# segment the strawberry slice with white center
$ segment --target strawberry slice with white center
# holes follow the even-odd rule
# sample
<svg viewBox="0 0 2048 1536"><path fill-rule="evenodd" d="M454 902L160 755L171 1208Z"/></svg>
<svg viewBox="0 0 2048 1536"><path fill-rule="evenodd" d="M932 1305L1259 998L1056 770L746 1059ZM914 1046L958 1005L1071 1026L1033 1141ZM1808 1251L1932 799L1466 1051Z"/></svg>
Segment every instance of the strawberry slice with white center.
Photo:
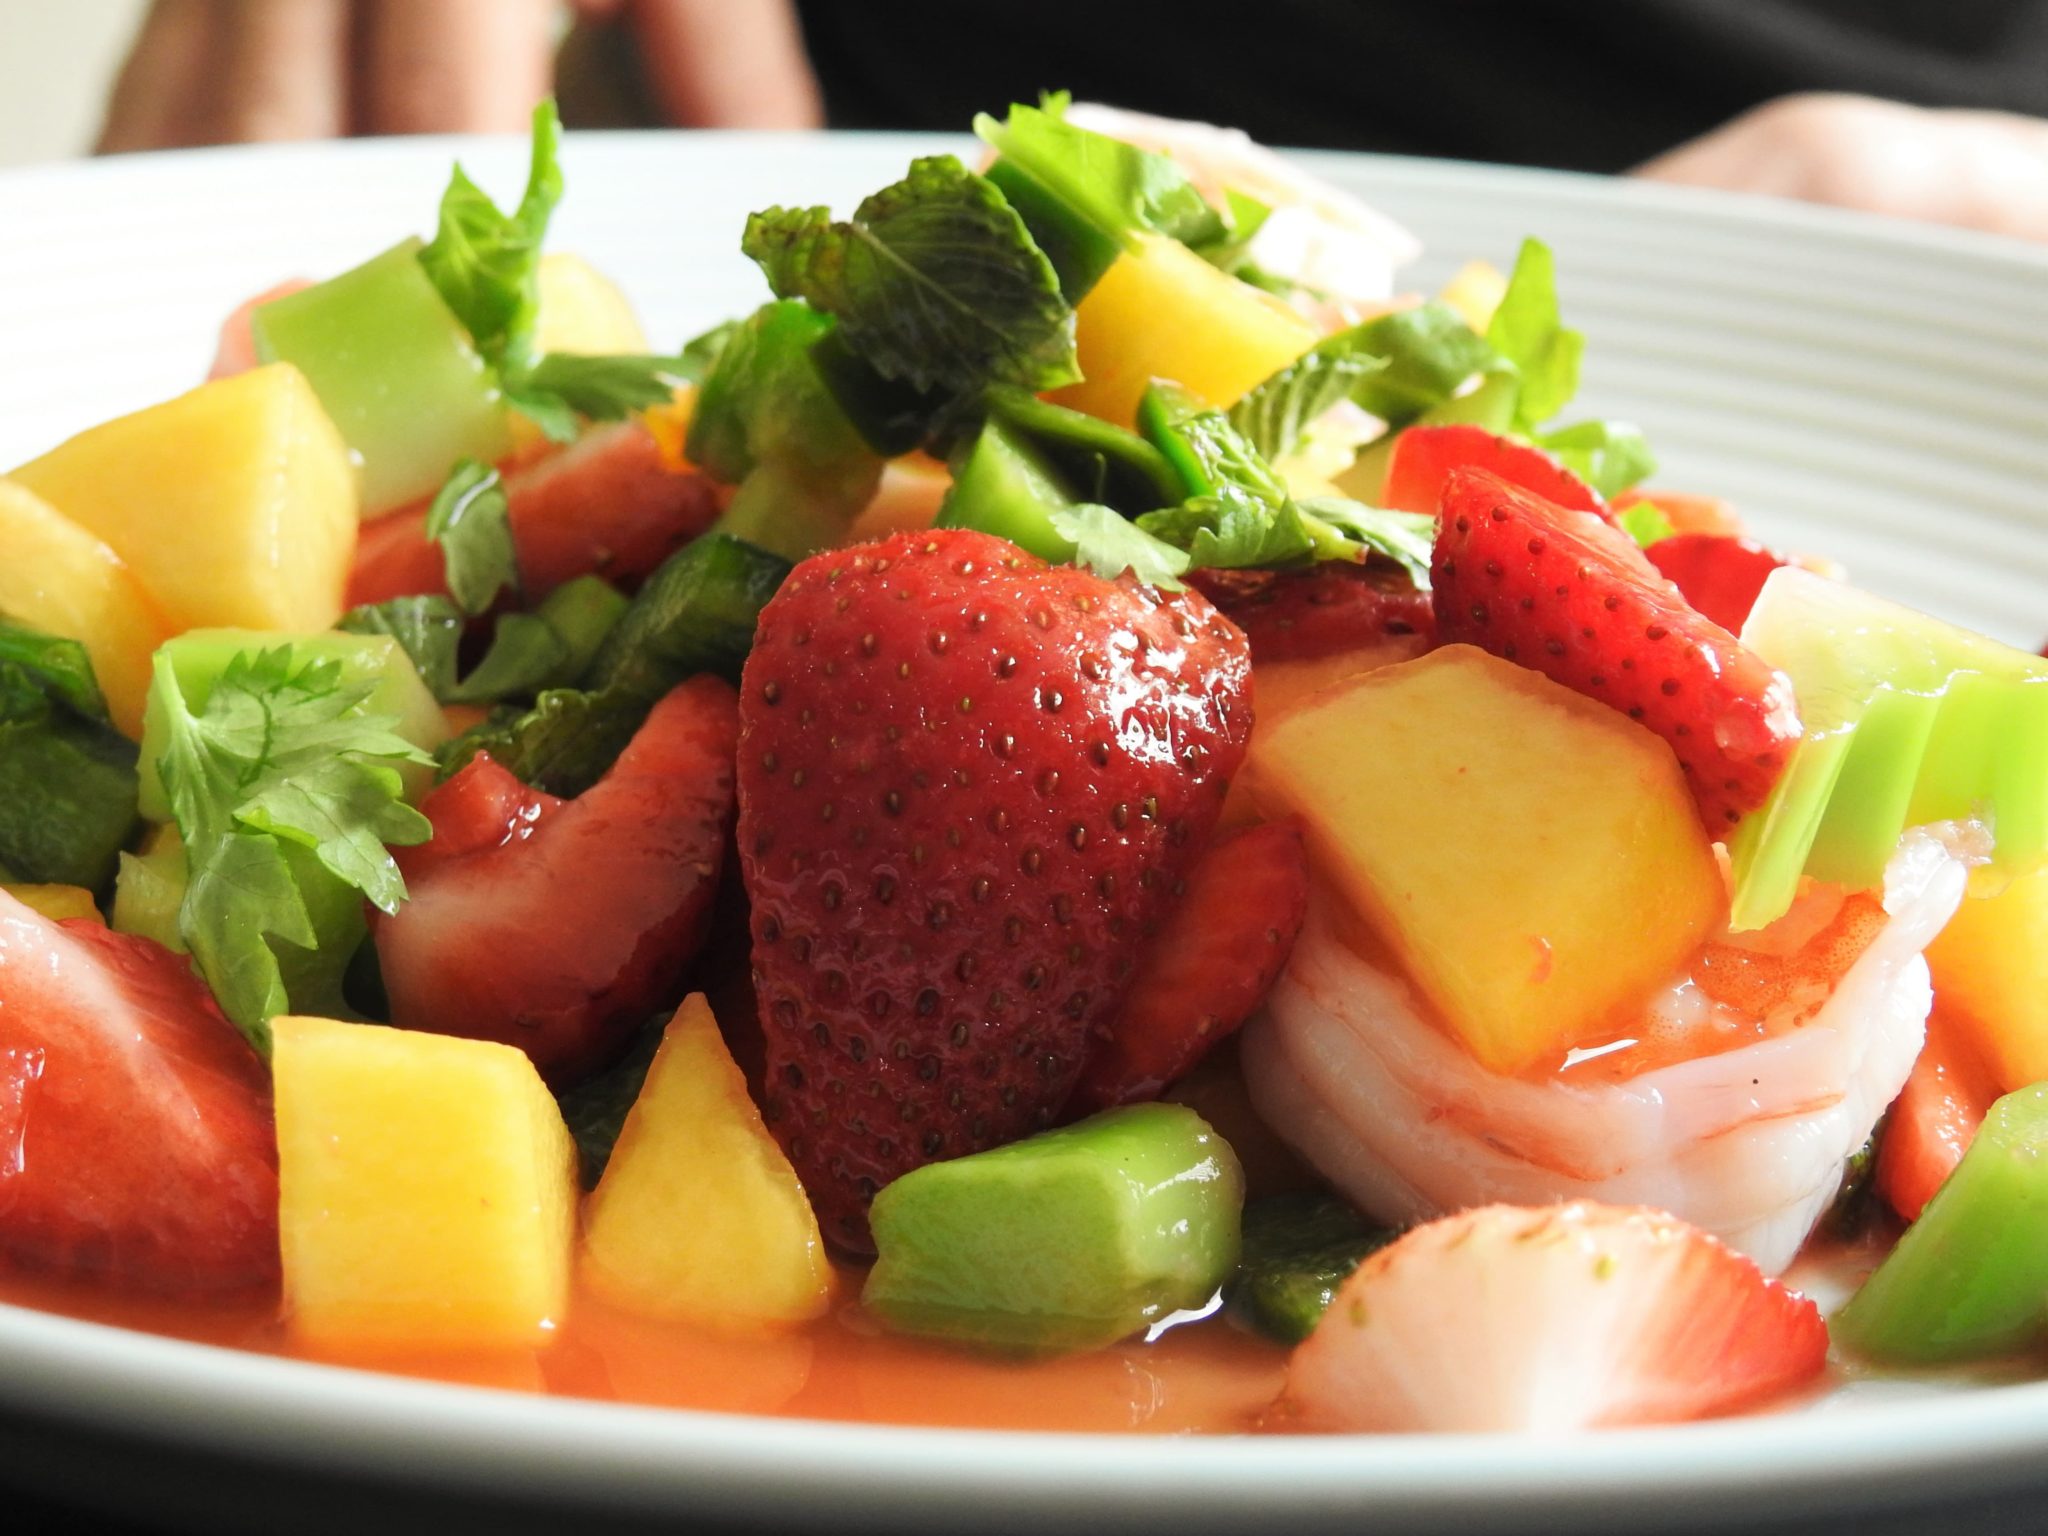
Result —
<svg viewBox="0 0 2048 1536"><path fill-rule="evenodd" d="M1538 1209L1493 1205L1431 1222L1367 1259L1339 1289L1324 1319L1293 1356L1276 1420L1288 1428L1339 1432L1470 1431L1555 1431L1692 1420L1761 1404L1811 1382L1824 1368L1828 1332L1815 1304L1762 1274L1753 1262L1699 1230L1659 1211L1582 1202Z"/></svg>
<svg viewBox="0 0 2048 1536"><path fill-rule="evenodd" d="M219 1009L186 960L148 939L115 934L88 920L52 922L0 890L0 1266L96 1279L128 1289L192 1294L235 1291L272 1282L278 1270L276 1153L269 1080L260 1060Z"/></svg>

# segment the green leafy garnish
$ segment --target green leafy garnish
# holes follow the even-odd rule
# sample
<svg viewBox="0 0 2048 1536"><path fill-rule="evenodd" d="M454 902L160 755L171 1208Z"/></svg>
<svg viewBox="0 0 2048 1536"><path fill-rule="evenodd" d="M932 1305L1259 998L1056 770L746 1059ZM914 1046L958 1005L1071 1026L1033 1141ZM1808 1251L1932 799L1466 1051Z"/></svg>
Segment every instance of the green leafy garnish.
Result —
<svg viewBox="0 0 2048 1536"><path fill-rule="evenodd" d="M1036 449L1081 500L1104 503L1128 514L1170 505L1182 497L1181 483L1164 456L1141 436L1094 416L1076 411L1010 386L991 390L984 401L989 420L1000 421Z"/></svg>
<svg viewBox="0 0 2048 1536"><path fill-rule="evenodd" d="M1336 1290L1367 1256L1393 1241L1399 1233L1369 1223L1344 1202L1326 1194L1299 1193L1270 1196L1247 1205L1243 1215L1241 1256L1237 1273L1224 1285L1223 1296L1233 1316L1257 1332L1292 1345L1307 1337L1328 1309Z"/></svg>
<svg viewBox="0 0 2048 1536"><path fill-rule="evenodd" d="M1516 429L1527 432L1556 415L1576 395L1585 338L1581 332L1562 325L1556 288L1553 255L1544 243L1531 237L1523 242L1503 297L1489 324L1486 340L1520 379L1515 416Z"/></svg>
<svg viewBox="0 0 2048 1536"><path fill-rule="evenodd" d="M593 1189L604 1172L627 1117L639 1095L665 1033L669 1015L655 1015L639 1030L625 1054L608 1068L569 1087L559 1095L559 1107L579 1151L579 1171L584 1189Z"/></svg>
<svg viewBox="0 0 2048 1536"><path fill-rule="evenodd" d="M750 216L741 248L761 266L778 297L803 299L836 319L849 347L881 376L956 398L972 397L992 383L1013 383L1036 392L1078 380L1073 317L1053 269L999 189L949 155L915 160L906 178L864 200L850 221L834 221L828 208L771 208Z"/></svg>
<svg viewBox="0 0 2048 1536"><path fill-rule="evenodd" d="M1076 546L1073 562L1111 580L1128 571L1140 581L1171 591L1182 590L1179 578L1191 565L1189 554L1152 535L1107 506L1082 503L1070 509L1051 510L1047 518L1056 532Z"/></svg>
<svg viewBox="0 0 2048 1536"><path fill-rule="evenodd" d="M1657 461L1640 429L1626 421L1593 420L1574 424L1536 436L1535 443L1553 453L1602 497L1611 499L1638 484L1656 470Z"/></svg>
<svg viewBox="0 0 2048 1536"><path fill-rule="evenodd" d="M112 727L87 654L80 644L0 620L0 863L14 880L99 888L109 876L137 815L137 749Z"/></svg>
<svg viewBox="0 0 2048 1536"><path fill-rule="evenodd" d="M1038 108L1013 104L1003 122L981 113L973 121L974 132L1020 172L1029 177L1070 212L1127 249L1134 247L1139 231L1155 231L1192 246L1219 241L1232 231L1172 158L1065 122L1066 95L1044 95Z"/></svg>
<svg viewBox="0 0 2048 1536"><path fill-rule="evenodd" d="M1639 501L1615 515L1617 523L1640 547L1646 548L1673 535L1676 531L1666 514L1652 502Z"/></svg>
<svg viewBox="0 0 2048 1536"><path fill-rule="evenodd" d="M518 590L516 550L510 528L508 502L497 469L470 458L459 462L429 508L424 531L443 551L448 589L465 614L480 614L489 608L501 589Z"/></svg>
<svg viewBox="0 0 2048 1536"><path fill-rule="evenodd" d="M534 110L528 182L516 211L504 214L457 164L443 197L435 237L417 256L438 291L474 339L481 355L492 365L516 372L531 356L539 309L539 264L546 227L564 189L558 158L561 125L553 100L543 100Z"/></svg>
<svg viewBox="0 0 2048 1536"><path fill-rule="evenodd" d="M548 353L531 366L509 373L504 384L508 401L537 423L552 441L571 442L580 430L579 417L607 421L623 420L634 411L669 402L678 384L691 381L700 362L683 356L601 355Z"/></svg>
<svg viewBox="0 0 2048 1536"><path fill-rule="evenodd" d="M159 767L188 858L189 884L179 915L179 930L223 1009L261 1052L269 1050L268 1020L292 1007L272 940L310 950L320 942L306 896L287 856L288 844L308 851L321 869L386 912L395 910L407 892L387 846L424 842L432 831L425 817L406 804L398 765L431 760L393 730L394 718L363 712L374 685L344 686L338 662L296 660L289 644L231 659L201 711L189 710L169 659L156 658L154 696L166 722L165 751Z"/></svg>

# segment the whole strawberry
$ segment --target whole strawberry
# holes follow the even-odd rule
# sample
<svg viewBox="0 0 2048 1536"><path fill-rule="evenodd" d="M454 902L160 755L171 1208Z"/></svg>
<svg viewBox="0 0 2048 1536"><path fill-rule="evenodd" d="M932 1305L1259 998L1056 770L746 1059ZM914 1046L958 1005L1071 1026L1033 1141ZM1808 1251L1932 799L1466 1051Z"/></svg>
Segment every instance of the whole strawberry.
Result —
<svg viewBox="0 0 2048 1536"><path fill-rule="evenodd" d="M1667 741L1685 772L1709 832L1723 838L1742 816L1764 804L1801 730L1789 681L1693 607L1620 530L1588 513L1568 510L1486 471L1460 468L1447 477L1433 562L1433 590L1438 640L1474 644L1626 713Z"/></svg>
<svg viewBox="0 0 2048 1536"><path fill-rule="evenodd" d="M1115 1017L1139 956L1187 864L1207 840L1252 725L1248 652L1242 634L1197 594L1174 595L1045 563L987 534L953 530L913 533L804 561L763 612L741 688L739 855L752 907L754 979L767 1046L765 1108L833 1241L852 1250L868 1247L866 1207L880 1186L919 1165L1013 1140L1051 1123L1075 1085L1095 1033Z"/></svg>

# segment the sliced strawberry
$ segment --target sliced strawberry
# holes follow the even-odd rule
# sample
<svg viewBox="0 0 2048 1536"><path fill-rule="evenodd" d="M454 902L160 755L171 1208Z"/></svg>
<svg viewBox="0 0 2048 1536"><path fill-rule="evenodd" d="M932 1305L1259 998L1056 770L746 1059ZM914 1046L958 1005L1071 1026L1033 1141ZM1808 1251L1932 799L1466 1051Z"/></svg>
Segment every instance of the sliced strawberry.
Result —
<svg viewBox="0 0 2048 1536"><path fill-rule="evenodd" d="M705 935L733 811L733 756L738 710L731 686L707 675L683 684L661 701L605 778L573 801L528 788L483 754L430 794L422 808L435 827L429 843L394 851L411 895L395 915L375 917L376 945L395 1025L519 1045L551 1081L570 1081L610 1060L648 1014L669 1003Z"/></svg>
<svg viewBox="0 0 2048 1536"><path fill-rule="evenodd" d="M1676 586L1694 608L1731 634L1739 634L1768 576L1788 562L1755 541L1736 536L1696 533L1671 535L1650 545L1646 553L1654 565Z"/></svg>
<svg viewBox="0 0 2048 1536"><path fill-rule="evenodd" d="M90 919L50 922L0 889L0 1262L150 1291L200 1293L240 1290L272 1282L279 1268L275 1134L267 1073L184 959L150 940L114 933Z"/></svg>
<svg viewBox="0 0 2048 1536"><path fill-rule="evenodd" d="M1903 1219L1913 1221L1961 1161L1993 1103L2000 1097L1999 1085L1960 1032L1947 1025L1939 1011L1929 1021L1926 1043L1901 1093L1887 1113L1878 1147L1876 1178L1878 1192Z"/></svg>
<svg viewBox="0 0 2048 1536"><path fill-rule="evenodd" d="M1815 1304L1762 1275L1754 1263L1707 1235L1661 1212L1579 1203L1536 1209L1494 1205L1431 1222L1368 1258L1338 1290L1323 1321L1293 1355L1278 1417L1287 1427L1342 1432L1464 1431L1556 1431L1698 1419L1762 1403L1810 1382L1824 1368L1828 1333Z"/></svg>
<svg viewBox="0 0 2048 1536"><path fill-rule="evenodd" d="M701 473L672 469L651 431L637 421L595 426L568 447L507 473L504 484L518 563L528 598L538 598L577 575L596 574L628 587L647 575L671 553L709 526L718 513L717 491ZM426 537L427 506L416 505L373 520L363 525L347 590L349 606L381 602L400 595L447 592L441 549Z"/></svg>
<svg viewBox="0 0 2048 1536"><path fill-rule="evenodd" d="M308 279L290 279L247 300L233 311L222 325L214 359L207 376L211 381L253 369L259 364L251 320L256 309L267 303L313 286Z"/></svg>
<svg viewBox="0 0 2048 1536"><path fill-rule="evenodd" d="M1603 499L1554 455L1534 445L1499 436L1472 424L1409 427L1396 438L1390 456L1381 504L1387 508L1435 516L1439 512L1447 479L1455 468L1487 470L1558 505L1610 519L1612 515Z"/></svg>
<svg viewBox="0 0 2048 1536"><path fill-rule="evenodd" d="M1800 731L1789 682L1725 631L1698 613L1651 567L1627 535L1589 515L1558 507L1485 471L1459 469L1448 480L1432 567L1439 641L1472 643L1624 712L1666 740L1686 772L1708 831L1722 836L1744 814L1764 804Z"/></svg>
<svg viewBox="0 0 2048 1536"><path fill-rule="evenodd" d="M1307 859L1299 829L1289 822L1248 826L1221 838L1190 868L1184 894L1144 953L1122 1010L1092 1052L1067 1110L1075 1116L1154 1097L1184 1075L1259 1008L1285 965L1306 914L1308 891Z"/></svg>
<svg viewBox="0 0 2048 1536"><path fill-rule="evenodd" d="M1405 573L1383 565L1324 562L1301 571L1199 571L1189 580L1246 633L1255 663L1312 660L1377 644L1391 638L1433 634L1434 618L1429 594L1418 590Z"/></svg>
<svg viewBox="0 0 2048 1536"><path fill-rule="evenodd" d="M1043 562L980 532L911 533L804 561L764 610L742 683L739 846L753 913L753 968L767 1050L767 1115L789 1152L830 1238L851 1250L867 1246L866 1205L880 1187L918 1165L1016 1139L1049 1123L1073 1091L1094 1033L1119 1013L1142 945L1165 913L1174 883L1207 841L1251 727L1245 638L1197 594L1177 596Z"/></svg>

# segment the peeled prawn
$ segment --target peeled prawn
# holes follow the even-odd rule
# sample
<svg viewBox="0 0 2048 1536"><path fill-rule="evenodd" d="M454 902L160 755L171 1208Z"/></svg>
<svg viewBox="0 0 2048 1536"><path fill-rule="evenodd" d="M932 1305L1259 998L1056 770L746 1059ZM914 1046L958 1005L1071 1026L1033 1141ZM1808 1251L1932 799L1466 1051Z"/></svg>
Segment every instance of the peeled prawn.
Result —
<svg viewBox="0 0 2048 1536"><path fill-rule="evenodd" d="M1312 911L1284 976L1242 1042L1245 1077L1259 1113L1356 1204L1377 1219L1401 1224L1492 1202L1534 1205L1576 1199L1661 1208L1717 1235L1774 1274L1786 1267L1836 1192L1844 1168L1903 1085L1923 1042L1933 992L1922 952L1960 904L1968 870L1958 837L1929 829L1908 833L1889 865L1868 941L1820 996L1783 998L1787 1016L1742 1018L1683 978L1645 1009L1642 1035L1676 1035L1699 1046L1697 1055L1650 1052L1637 1072L1619 1050L1605 1071L1510 1078L1489 1072L1423 1011L1404 980L1364 958L1337 935L1327 913Z"/></svg>

